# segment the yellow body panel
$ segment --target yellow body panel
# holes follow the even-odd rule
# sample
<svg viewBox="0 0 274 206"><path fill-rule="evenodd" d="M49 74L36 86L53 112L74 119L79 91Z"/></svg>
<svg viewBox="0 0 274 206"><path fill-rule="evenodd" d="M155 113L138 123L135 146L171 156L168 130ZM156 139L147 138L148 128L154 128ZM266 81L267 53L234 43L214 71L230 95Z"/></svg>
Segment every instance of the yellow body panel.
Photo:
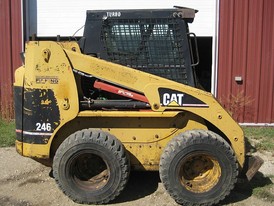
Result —
<svg viewBox="0 0 274 206"><path fill-rule="evenodd" d="M242 129L239 126L210 93L153 75L149 74L123 66L81 54L79 48L76 43L35 42L28 42L26 52L28 52L25 68L25 83L22 82L23 68L20 68L17 72L19 77L15 79L15 85L24 85L25 90L34 88L41 89L49 89L53 90L58 103L58 107L60 112L60 124L54 131L48 142L40 145L27 143L16 142L17 151L25 156L40 158L49 158L52 150L56 149L57 145L72 132L86 128L98 128L106 131L114 135L122 141L131 156L131 161L136 169L154 170L158 169L160 155L168 142L176 135L187 130L198 129L207 129L205 121L209 122L225 135L235 152L238 162L242 168L245 159L244 136ZM76 82L72 69L82 72L123 87L144 94L151 105L152 111L83 111L79 112L79 103ZM190 95L204 102L208 107L180 107L170 104L169 107L161 105L158 88L166 88L182 92ZM58 84L50 84L48 80L58 80ZM39 80L46 83L40 84ZM46 76L50 77L48 79L44 78Z"/></svg>
<svg viewBox="0 0 274 206"><path fill-rule="evenodd" d="M29 42L26 46L26 54L25 65L16 70L14 86L24 85L25 93L34 89L42 90L41 91L50 89L55 91L55 96L59 108L61 119L57 130L53 132L52 136L67 122L76 117L79 111L79 106L77 89L74 76L69 62L63 50L63 45L55 43L54 44L45 42ZM49 158L50 143L45 142L48 144L41 144L43 145L23 143L22 149L19 149L20 145L16 147L21 151L22 155L27 156L41 158ZM51 103L50 100L40 101L41 105L46 105ZM28 111L24 106L23 113L31 115L32 111Z"/></svg>

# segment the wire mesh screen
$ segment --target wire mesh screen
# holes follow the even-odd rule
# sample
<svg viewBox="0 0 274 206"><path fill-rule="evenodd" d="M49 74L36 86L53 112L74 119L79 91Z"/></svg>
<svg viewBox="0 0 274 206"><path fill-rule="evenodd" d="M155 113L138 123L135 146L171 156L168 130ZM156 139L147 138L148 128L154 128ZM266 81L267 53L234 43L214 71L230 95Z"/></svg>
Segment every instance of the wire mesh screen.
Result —
<svg viewBox="0 0 274 206"><path fill-rule="evenodd" d="M109 19L104 21L102 31L102 39L105 46L106 52L109 60L116 63L127 66L156 75L182 83L187 84L187 78L185 62L183 50L183 43L184 39L180 31L178 23L176 23L176 19L166 18L164 19L144 19L140 20L128 19Z"/></svg>

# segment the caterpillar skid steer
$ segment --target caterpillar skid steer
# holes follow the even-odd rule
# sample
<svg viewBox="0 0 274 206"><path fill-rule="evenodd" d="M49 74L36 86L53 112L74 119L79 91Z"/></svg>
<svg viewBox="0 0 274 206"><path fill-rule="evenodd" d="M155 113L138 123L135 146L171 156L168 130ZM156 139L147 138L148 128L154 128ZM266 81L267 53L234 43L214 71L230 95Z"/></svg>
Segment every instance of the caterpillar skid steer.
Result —
<svg viewBox="0 0 274 206"><path fill-rule="evenodd" d="M190 45L193 34L189 33L188 24L192 22L197 11L193 9L178 7L173 9L151 10L132 10L88 11L83 38L78 41L30 41L26 43L24 65L17 69L15 73L14 93L16 118L16 149L21 155L32 158L52 167L54 177L61 190L75 202L87 204L103 204L115 199L126 186L131 170L152 171L159 171L161 180L168 193L180 204L195 205L209 205L216 204L227 196L233 188L240 173L244 173L248 179L252 178L262 164L262 160L257 157L247 157L245 151L245 141L242 129L222 107L212 94L199 89L194 68L197 55Z"/></svg>

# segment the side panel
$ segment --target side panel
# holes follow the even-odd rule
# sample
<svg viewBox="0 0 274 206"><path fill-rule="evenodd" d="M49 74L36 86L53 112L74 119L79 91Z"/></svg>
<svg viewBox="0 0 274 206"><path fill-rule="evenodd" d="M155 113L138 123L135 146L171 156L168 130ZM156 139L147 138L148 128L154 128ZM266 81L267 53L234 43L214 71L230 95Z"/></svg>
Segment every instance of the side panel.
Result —
<svg viewBox="0 0 274 206"><path fill-rule="evenodd" d="M33 144L47 144L50 138L54 131L60 124L60 112L58 107L57 100L54 94L54 91L50 89L24 89L24 97L23 106L24 104L23 113L23 142Z"/></svg>
<svg viewBox="0 0 274 206"><path fill-rule="evenodd" d="M180 133L194 128L199 129L207 129L203 120L197 116L187 112L168 112L168 114L155 114L155 112L126 112L90 111L84 111L79 113L79 117L65 125L57 134L53 141L53 150L55 150L62 141L66 137L73 133L82 129L91 128L99 129L110 133L119 139L123 144L127 150L129 155L132 168L136 170L158 170L160 158L163 150L172 138Z"/></svg>
<svg viewBox="0 0 274 206"><path fill-rule="evenodd" d="M26 69L22 66L15 71L15 81L13 87L14 95L13 95L15 115L16 133L16 151L22 155L23 149L23 144L22 146L23 138L23 132L22 134L23 126L23 83L25 70Z"/></svg>
<svg viewBox="0 0 274 206"><path fill-rule="evenodd" d="M16 132L16 140L23 142L23 135L21 131L23 130L23 95L23 87L21 86L14 86L14 104L15 114Z"/></svg>
<svg viewBox="0 0 274 206"><path fill-rule="evenodd" d="M60 127L67 122L76 117L79 110L77 87L75 81L73 72L67 57L62 49L63 45L49 42L30 42L26 45L25 62L24 71L17 69L18 77L15 83L15 103L17 110L18 119L16 119L17 145L17 150L25 156L40 158L49 158L51 139Z"/></svg>

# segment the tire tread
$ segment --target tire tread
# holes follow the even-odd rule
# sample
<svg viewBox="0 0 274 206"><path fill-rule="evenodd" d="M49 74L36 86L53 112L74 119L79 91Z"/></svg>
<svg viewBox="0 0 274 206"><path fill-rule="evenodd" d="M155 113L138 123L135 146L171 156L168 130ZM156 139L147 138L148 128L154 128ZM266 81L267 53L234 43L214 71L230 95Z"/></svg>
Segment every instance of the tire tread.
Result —
<svg viewBox="0 0 274 206"><path fill-rule="evenodd" d="M234 153L230 146L222 137L215 133L211 131L203 130L190 130L180 134L172 139L168 144L165 149L161 157L160 162L160 169L159 169L161 181L163 182L164 186L172 198L178 203L184 205L190 205L207 206L216 204L225 198L230 192L234 187L237 180L238 170L238 166L236 158ZM227 185L223 193L211 202L205 202L201 203L188 201L179 195L173 188L170 184L169 169L169 165L174 156L174 151L179 151L185 148L195 144L212 144L217 146L224 150L228 159L233 166L232 177L231 182Z"/></svg>
<svg viewBox="0 0 274 206"><path fill-rule="evenodd" d="M126 152L120 141L112 135L103 131L99 130L91 129L83 129L72 134L66 139L63 142L59 147L54 157L53 164L53 175L58 186L62 191L66 195L76 203L85 204L105 204L115 199L121 192L125 187L128 181L129 177L130 170L129 161L127 157ZM109 196L103 200L99 201L93 201L81 199L75 197L70 193L69 189L60 182L60 175L58 171L59 166L61 162L62 157L67 150L72 147L79 144L85 144L87 143L93 143L98 144L104 147L113 152L117 159L120 165L122 173L120 183L115 191Z"/></svg>

